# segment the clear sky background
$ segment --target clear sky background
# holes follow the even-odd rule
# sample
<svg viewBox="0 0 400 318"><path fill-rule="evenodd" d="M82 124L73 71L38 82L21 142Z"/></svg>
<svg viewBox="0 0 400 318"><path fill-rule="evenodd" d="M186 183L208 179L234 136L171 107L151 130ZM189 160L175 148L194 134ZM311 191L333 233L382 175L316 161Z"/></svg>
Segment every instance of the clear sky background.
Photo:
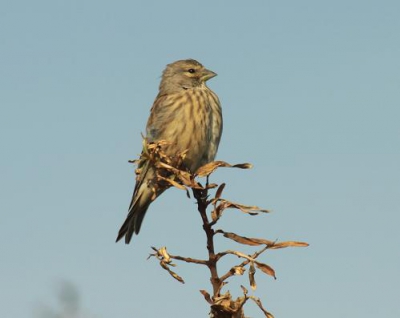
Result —
<svg viewBox="0 0 400 318"><path fill-rule="evenodd" d="M171 253L196 257L205 256L205 243L194 201L177 189L167 191L150 208L139 236L129 245L114 243L117 232L126 215L134 184L133 167L126 161L137 157L141 149L141 136L165 65L178 59L195 58L219 75L208 83L221 99L225 124L218 158L232 163L252 162L253 170L220 170L211 178L214 183L228 183L223 197L239 202L257 205L274 210L272 214L250 217L233 210L227 213L220 225L225 229L243 235L270 239L308 241L311 247L270 251L260 259L277 270L277 280L262 274L257 275L258 288L255 293L276 317L366 317L400 317L398 301L400 293L400 123L400 1L341 0L337 1L101 1L19 1L3 0L0 5L0 192L0 318L56 317L45 313L47 306L60 311L56 296L59 283L66 280L78 289L81 305L81 317L207 317L208 306L198 289L210 289L207 269L186 264L178 264L177 272L187 280L185 286L176 282L153 260L146 261L151 246L167 246ZM228 287L235 296L240 294L238 283L247 284L246 279L232 279ZM216 240L219 248L242 249L239 245L222 239ZM247 316L263 317L255 306L248 305Z"/></svg>

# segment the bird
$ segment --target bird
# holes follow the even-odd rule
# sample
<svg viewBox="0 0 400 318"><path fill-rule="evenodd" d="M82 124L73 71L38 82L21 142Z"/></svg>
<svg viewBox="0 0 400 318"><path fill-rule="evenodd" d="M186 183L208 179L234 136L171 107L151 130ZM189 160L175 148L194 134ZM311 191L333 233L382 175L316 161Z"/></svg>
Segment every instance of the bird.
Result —
<svg viewBox="0 0 400 318"><path fill-rule="evenodd" d="M150 110L150 115L147 122L145 140L151 142L165 141L169 144L162 149L167 156L173 156L180 152L186 152L183 163L184 167L191 173L195 173L198 168L214 160L219 146L223 128L222 108L218 97L205 83L218 74L206 68L199 62L193 59L177 60L167 65L162 74L158 93ZM144 217L151 203L164 192L165 188L154 193L152 185L157 181L156 170L150 161L145 162L140 165L133 194L126 219L120 228L116 242L125 237L125 243L129 244L134 234L139 234Z"/></svg>

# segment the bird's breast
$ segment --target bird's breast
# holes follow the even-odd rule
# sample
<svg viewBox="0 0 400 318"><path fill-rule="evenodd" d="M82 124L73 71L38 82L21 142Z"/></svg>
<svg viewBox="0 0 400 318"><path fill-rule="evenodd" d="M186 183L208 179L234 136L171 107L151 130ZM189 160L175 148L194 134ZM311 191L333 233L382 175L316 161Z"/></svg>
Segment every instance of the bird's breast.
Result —
<svg viewBox="0 0 400 318"><path fill-rule="evenodd" d="M186 156L185 162L190 171L194 172L201 166L213 160L214 160L217 151L222 129L222 119L221 110L218 98L210 89L207 88L203 89L195 89L187 90L182 93L170 95L165 104L169 108L164 131L157 139L159 140L164 139L172 143L165 151L170 155L174 155L180 151L188 150Z"/></svg>

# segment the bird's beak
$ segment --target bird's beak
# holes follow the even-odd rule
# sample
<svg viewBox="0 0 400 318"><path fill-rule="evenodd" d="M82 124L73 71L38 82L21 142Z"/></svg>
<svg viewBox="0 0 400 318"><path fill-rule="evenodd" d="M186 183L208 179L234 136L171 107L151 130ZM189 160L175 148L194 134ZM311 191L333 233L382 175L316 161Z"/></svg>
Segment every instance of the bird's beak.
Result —
<svg viewBox="0 0 400 318"><path fill-rule="evenodd" d="M218 75L214 72L210 70L206 69L203 72L201 79L205 82L210 79Z"/></svg>

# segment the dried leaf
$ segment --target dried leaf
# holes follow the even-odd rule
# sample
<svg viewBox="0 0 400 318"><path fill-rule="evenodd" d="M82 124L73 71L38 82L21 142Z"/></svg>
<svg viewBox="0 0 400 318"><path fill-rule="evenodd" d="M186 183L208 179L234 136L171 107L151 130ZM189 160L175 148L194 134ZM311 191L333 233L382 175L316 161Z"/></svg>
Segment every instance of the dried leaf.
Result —
<svg viewBox="0 0 400 318"><path fill-rule="evenodd" d="M222 183L219 187L217 191L216 190L215 199L219 199L220 198L222 193L224 189L226 184L224 183Z"/></svg>
<svg viewBox="0 0 400 318"><path fill-rule="evenodd" d="M206 187L206 189L213 189L217 187L218 185L215 183L210 183L212 184L208 184Z"/></svg>
<svg viewBox="0 0 400 318"><path fill-rule="evenodd" d="M162 247L157 251L162 258L163 261L167 263L170 263L171 261L171 259L168 253L167 254L167 250L166 247Z"/></svg>
<svg viewBox="0 0 400 318"><path fill-rule="evenodd" d="M189 186L189 187L193 185L195 186L198 183L193 183L193 181L191 178L191 174L188 172L183 170L177 169L177 168L163 162L159 162L156 164L156 168L162 168L172 173L185 185Z"/></svg>
<svg viewBox="0 0 400 318"><path fill-rule="evenodd" d="M221 230L218 232L222 232L224 236L225 237L233 240L241 244L243 244L253 246L264 245L273 246L274 244L274 242L269 240L254 238L250 238L242 236L236 235L238 234L228 232L224 232Z"/></svg>
<svg viewBox="0 0 400 318"><path fill-rule="evenodd" d="M230 254L232 254L242 258L244 258L250 261L254 261L254 259L248 255L245 254L237 251L233 251L229 250L230 251L226 251L225 253Z"/></svg>
<svg viewBox="0 0 400 318"><path fill-rule="evenodd" d="M249 278L251 274L251 269L254 268L254 264L261 270L265 273L275 278L276 280L275 272L269 265L256 261L255 259L258 255L254 258L241 252L237 251L228 250L223 253L225 254L232 254L242 258L246 259L251 262L250 263Z"/></svg>
<svg viewBox="0 0 400 318"><path fill-rule="evenodd" d="M224 199L220 199L217 201L222 202L219 204L224 204L224 209L229 208L233 208L238 209L243 212L252 215L258 215L258 212L269 213L269 211L264 209L262 209L257 206L249 206L232 202L228 201Z"/></svg>
<svg viewBox="0 0 400 318"><path fill-rule="evenodd" d="M213 172L219 167L228 166L228 167L231 166L227 163L222 161L213 161L215 162L211 162L205 165L204 165L197 170L195 174L200 177L204 177L209 175Z"/></svg>
<svg viewBox="0 0 400 318"><path fill-rule="evenodd" d="M204 297L207 302L212 305L213 305L213 300L212 302L210 294L206 291L204 290L200 290L200 292Z"/></svg>
<svg viewBox="0 0 400 318"><path fill-rule="evenodd" d="M160 261L160 263L161 267L168 271L171 276L175 279L182 283L184 283L184 280L178 275L170 269L168 265L164 261Z"/></svg>
<svg viewBox="0 0 400 318"><path fill-rule="evenodd" d="M249 277L250 285L253 291L256 290L257 286L255 281L255 277L254 277L256 270L254 266L254 262L251 262L250 264L249 273Z"/></svg>
<svg viewBox="0 0 400 318"><path fill-rule="evenodd" d="M181 184L169 178L166 178L159 175L157 175L158 179L159 180L163 180L167 182L173 186L177 188L185 191L188 198L190 198L190 194L187 188Z"/></svg>
<svg viewBox="0 0 400 318"><path fill-rule="evenodd" d="M239 287L241 287L245 296L248 294L248 290L242 285Z"/></svg>
<svg viewBox="0 0 400 318"><path fill-rule="evenodd" d="M241 164L232 165L226 162L222 161L215 161L207 164L201 167L196 171L195 175L200 177L204 177L209 175L214 172L217 168L222 167L231 167L244 169L248 169L252 167L252 165L247 163Z"/></svg>
<svg viewBox="0 0 400 318"><path fill-rule="evenodd" d="M265 309L262 304L259 298L252 296L247 296L254 301L263 312L265 315L265 317L270 318L274 318L274 316Z"/></svg>
<svg viewBox="0 0 400 318"><path fill-rule="evenodd" d="M289 241L285 241L287 242L283 242L275 243L272 247L271 245L271 249L276 249L290 247L305 247L309 246L309 244L305 242Z"/></svg>
<svg viewBox="0 0 400 318"><path fill-rule="evenodd" d="M216 305L225 309L225 310L229 310L232 300L231 294L228 290L226 293L221 295L218 297L214 297L214 306Z"/></svg>
<svg viewBox="0 0 400 318"><path fill-rule="evenodd" d="M245 163L241 164L236 164L231 167L237 168L244 169L249 169L253 168L253 165L249 163Z"/></svg>
<svg viewBox="0 0 400 318"><path fill-rule="evenodd" d="M213 222L217 221L219 217L217 216L217 212L215 208L211 213L211 218Z"/></svg>
<svg viewBox="0 0 400 318"><path fill-rule="evenodd" d="M136 159L132 160L128 160L129 163L136 164L140 161L139 159Z"/></svg>
<svg viewBox="0 0 400 318"><path fill-rule="evenodd" d="M174 272L170 270L168 271L172 276L174 278L183 284L185 283L183 279L181 278L183 277L181 277Z"/></svg>
<svg viewBox="0 0 400 318"><path fill-rule="evenodd" d="M275 272L273 268L266 264L255 261L254 264L255 262L256 267L266 274L271 276L274 277L275 280L276 278Z"/></svg>
<svg viewBox="0 0 400 318"><path fill-rule="evenodd" d="M218 205L215 209L215 211L217 218L220 218L222 214L226 207L226 204L224 203L222 203Z"/></svg>
<svg viewBox="0 0 400 318"><path fill-rule="evenodd" d="M157 177L159 180L163 180L169 183L173 186L179 189L187 191L187 188L181 184L169 178L166 178L159 175L157 175Z"/></svg>
<svg viewBox="0 0 400 318"><path fill-rule="evenodd" d="M243 275L246 269L242 266L235 266L231 269L234 273L234 275L238 275L239 276Z"/></svg>

